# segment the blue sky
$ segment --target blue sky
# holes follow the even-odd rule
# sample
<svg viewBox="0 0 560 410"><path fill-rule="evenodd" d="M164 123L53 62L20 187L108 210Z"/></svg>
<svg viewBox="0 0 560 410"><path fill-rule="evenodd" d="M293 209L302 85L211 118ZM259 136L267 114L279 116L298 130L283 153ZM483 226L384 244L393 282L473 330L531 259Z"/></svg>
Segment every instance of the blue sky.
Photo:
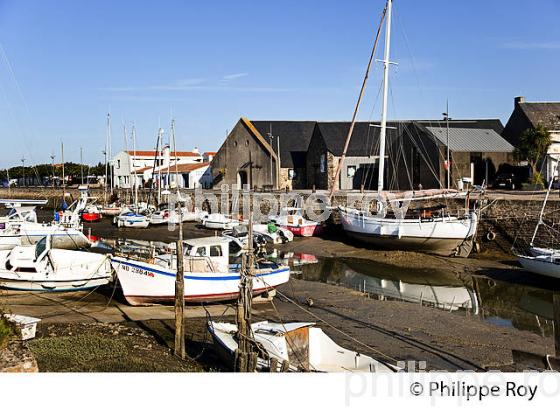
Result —
<svg viewBox="0 0 560 410"><path fill-rule="evenodd" d="M31 163L49 162L53 151L59 160L60 140L64 141L67 160L78 160L81 145L87 162L102 161L106 114L110 109L113 119L113 152L123 148L122 124L136 124L139 149L154 146L158 126L168 130L172 114L176 121L180 149L215 150L240 116L258 119L350 120L352 111L384 0L354 1L317 0L249 1L170 1L0 0L0 134L3 146L0 167L19 165L22 155ZM451 115L456 118L509 118L515 95L525 95L529 101L560 100L559 68L560 64L560 1L484 0L457 1L431 0L396 0L395 5L392 57L400 65L391 72L391 103L389 111L390 118L440 118L448 97ZM375 66L360 118L364 120L378 119L381 66Z"/></svg>

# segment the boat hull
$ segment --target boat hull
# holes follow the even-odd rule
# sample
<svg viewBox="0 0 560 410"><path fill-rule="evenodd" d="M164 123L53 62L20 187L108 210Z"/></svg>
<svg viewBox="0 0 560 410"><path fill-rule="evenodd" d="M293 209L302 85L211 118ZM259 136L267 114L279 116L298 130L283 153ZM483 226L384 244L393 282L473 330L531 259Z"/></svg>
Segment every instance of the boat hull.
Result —
<svg viewBox="0 0 560 410"><path fill-rule="evenodd" d="M305 237L318 236L322 234L324 229L322 225L318 224L317 225L309 224L310 225L292 226L288 225L284 226L281 225L281 227L287 229L292 232L296 236Z"/></svg>
<svg viewBox="0 0 560 410"><path fill-rule="evenodd" d="M59 249L67 249L71 250L76 249L82 249L90 246L92 244L83 233L77 230L71 230L67 232L61 231L58 232L50 230L45 231L27 231L17 235L0 235L0 250L8 250L12 249L16 246L24 246L33 245L46 236L50 234L52 242L52 247Z"/></svg>
<svg viewBox="0 0 560 410"><path fill-rule="evenodd" d="M560 279L560 263L555 263L550 256L544 256L532 257L519 255L518 260L521 265L524 269L537 274L558 279Z"/></svg>
<svg viewBox="0 0 560 410"><path fill-rule="evenodd" d="M472 247L472 242L476 233L478 221L476 214L472 213L464 218L436 218L429 220L387 219L365 216L354 210L349 211L340 207L340 214L344 230L349 236L381 248L419 251L446 256L468 256Z"/></svg>
<svg viewBox="0 0 560 410"><path fill-rule="evenodd" d="M112 263L120 283L125 299L132 305L139 305L171 302L175 297L175 283L176 273L172 270L141 261L134 261L118 257L114 257ZM240 277L239 272L226 272L222 273L210 272L188 272L184 273L185 289L184 299L188 302L213 302L233 300L238 297ZM277 269L258 271L253 281L253 295L257 296L273 289L277 286L288 281L290 274L288 267L282 266Z"/></svg>
<svg viewBox="0 0 560 410"><path fill-rule="evenodd" d="M101 221L102 218L101 213L83 213L82 216L82 220L85 222L97 222Z"/></svg>

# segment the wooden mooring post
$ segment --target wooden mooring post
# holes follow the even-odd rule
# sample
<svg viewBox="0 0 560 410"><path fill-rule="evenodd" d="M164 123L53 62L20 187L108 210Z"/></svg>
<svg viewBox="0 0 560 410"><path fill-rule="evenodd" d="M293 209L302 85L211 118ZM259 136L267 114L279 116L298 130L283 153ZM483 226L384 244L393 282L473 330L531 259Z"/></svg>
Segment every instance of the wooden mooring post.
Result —
<svg viewBox="0 0 560 410"><path fill-rule="evenodd" d="M554 329L555 357L560 360L560 292L556 290L553 294L553 307Z"/></svg>

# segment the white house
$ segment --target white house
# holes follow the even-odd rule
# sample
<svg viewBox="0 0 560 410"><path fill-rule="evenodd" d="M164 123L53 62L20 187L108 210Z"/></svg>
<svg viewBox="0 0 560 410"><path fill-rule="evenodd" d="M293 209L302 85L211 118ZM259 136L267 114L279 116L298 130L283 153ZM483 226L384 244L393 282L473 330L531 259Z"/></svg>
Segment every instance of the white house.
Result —
<svg viewBox="0 0 560 410"><path fill-rule="evenodd" d="M184 188L188 189L197 188L212 188L212 177L209 162L184 163L171 161L169 165L163 165L155 168L151 167L147 167L134 171L139 184L144 184L149 181L153 180L155 187L161 186L162 189Z"/></svg>
<svg viewBox="0 0 560 410"><path fill-rule="evenodd" d="M161 170L161 174L167 175L167 168L174 167L176 161L178 165L189 164L200 164L205 162L205 154L201 154L196 148L192 151L187 151L171 152L169 146L165 146L160 152L154 150L150 151L139 150L133 151L122 151L115 155L111 162L113 169L113 183L115 188L130 188L134 185L133 174L136 178L136 182L138 186L142 186L151 179L153 170Z"/></svg>

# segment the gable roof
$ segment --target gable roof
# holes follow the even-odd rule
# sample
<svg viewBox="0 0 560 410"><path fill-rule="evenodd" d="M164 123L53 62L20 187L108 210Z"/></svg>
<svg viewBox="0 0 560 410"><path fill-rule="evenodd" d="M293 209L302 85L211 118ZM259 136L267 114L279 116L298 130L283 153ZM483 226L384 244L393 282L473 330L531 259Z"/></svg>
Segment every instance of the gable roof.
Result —
<svg viewBox="0 0 560 410"><path fill-rule="evenodd" d="M540 123L550 129L556 130L560 129L560 102L519 102L518 105L523 112L535 128Z"/></svg>
<svg viewBox="0 0 560 410"><path fill-rule="evenodd" d="M491 129L463 128L449 127L449 147L451 151L458 152L513 152L515 148L496 132ZM426 127L445 147L447 144L447 129L442 127Z"/></svg>
<svg viewBox="0 0 560 410"><path fill-rule="evenodd" d="M244 117L241 117L240 122L245 125L249 131L257 140L269 153L273 157L276 162L277 160L277 156L274 150L269 143L261 134L257 128L253 124L251 121Z"/></svg>
<svg viewBox="0 0 560 410"><path fill-rule="evenodd" d="M269 121L262 120L258 121L250 121L254 126L276 152L278 142L280 146L280 157L281 167L286 168L301 168L305 167L305 159L307 150L312 137L316 122L314 121ZM278 141L274 137L271 143L269 133L278 138Z"/></svg>

